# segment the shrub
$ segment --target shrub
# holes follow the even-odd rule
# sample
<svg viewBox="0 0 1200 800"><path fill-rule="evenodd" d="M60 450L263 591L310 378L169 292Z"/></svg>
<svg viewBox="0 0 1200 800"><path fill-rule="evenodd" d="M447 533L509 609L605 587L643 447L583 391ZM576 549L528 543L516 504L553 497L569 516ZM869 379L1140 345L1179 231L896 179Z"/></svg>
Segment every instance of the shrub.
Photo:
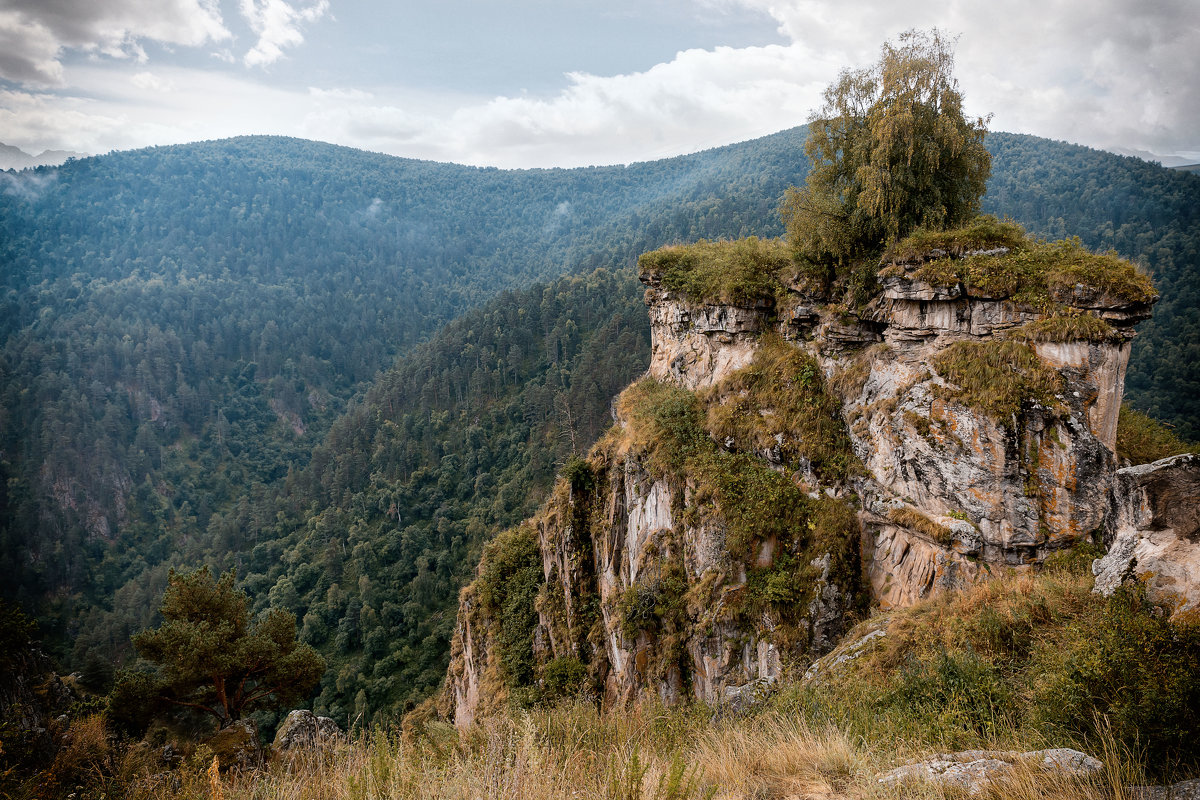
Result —
<svg viewBox="0 0 1200 800"><path fill-rule="evenodd" d="M1200 452L1200 447L1193 443L1184 442L1166 425L1127 405L1123 405L1118 420L1116 450L1117 458L1135 465L1149 463L1164 458L1189 452Z"/></svg>

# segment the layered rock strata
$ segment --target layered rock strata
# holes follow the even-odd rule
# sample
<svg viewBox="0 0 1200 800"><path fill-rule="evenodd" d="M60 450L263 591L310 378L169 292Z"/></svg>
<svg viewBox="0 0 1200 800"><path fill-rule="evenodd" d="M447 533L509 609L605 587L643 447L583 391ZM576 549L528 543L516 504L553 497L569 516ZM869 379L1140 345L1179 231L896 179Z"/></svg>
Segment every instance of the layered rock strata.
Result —
<svg viewBox="0 0 1200 800"><path fill-rule="evenodd" d="M1148 301L1126 301L1082 285L1057 290L1046 312L999 292L924 283L900 268L886 271L880 293L857 313L832 305L799 285L744 303L699 303L665 287L659 275L642 273L653 333L648 379L625 393L654 400L618 403L617 423L530 524L541 579L530 643L543 692L551 675L572 674L611 706L653 696L670 703L688 696L715 705L740 702L835 646L852 608L905 606L938 592L964 587L1000 569L1034 567L1053 552L1081 542L1121 544L1144 563L1168 526L1176 541L1195 542L1195 519L1146 515L1161 482L1116 469L1113 448L1133 325L1150 314ZM515 686L512 644L501 631L513 612L483 601L474 585L463 592L443 710L461 725L498 706ZM832 469L838 457L803 440L816 434L793 427L806 412L817 413L825 391L836 394L849 468ZM703 443L679 433L675 457L647 439L646 422L687 401L697 403ZM817 372L780 376L788 390L817 392L789 413L778 395L756 389L764 363L779 364L788 352ZM755 502L756 492L774 498L756 513L779 517L775 528L757 527L737 505ZM680 417L654 423L680 429Z"/></svg>

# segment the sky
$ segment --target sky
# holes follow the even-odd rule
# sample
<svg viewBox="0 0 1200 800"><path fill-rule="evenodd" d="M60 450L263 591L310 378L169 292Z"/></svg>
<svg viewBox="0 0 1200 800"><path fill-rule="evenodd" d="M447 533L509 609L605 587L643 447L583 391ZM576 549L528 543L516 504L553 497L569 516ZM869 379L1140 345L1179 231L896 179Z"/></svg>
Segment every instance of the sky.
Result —
<svg viewBox="0 0 1200 800"><path fill-rule="evenodd" d="M753 138L805 123L821 104L821 93L843 70L875 63L882 44L909 29L937 29L956 38L956 73L969 115L992 115L989 129L1025 133L1180 163L1200 163L1200 0L654 0L0 0L0 141L34 154L49 149L94 153L250 134L278 134L319 140L401 156L500 167L583 166L653 160Z"/></svg>

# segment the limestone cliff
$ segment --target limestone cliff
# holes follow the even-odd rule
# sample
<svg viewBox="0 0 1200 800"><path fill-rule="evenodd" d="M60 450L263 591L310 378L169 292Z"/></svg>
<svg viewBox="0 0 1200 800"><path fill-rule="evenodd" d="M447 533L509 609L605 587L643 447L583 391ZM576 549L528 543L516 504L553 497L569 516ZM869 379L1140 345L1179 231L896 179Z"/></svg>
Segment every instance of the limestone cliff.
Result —
<svg viewBox="0 0 1200 800"><path fill-rule="evenodd" d="M462 724L516 690L543 693L589 687L611 705L653 694L670 703L687 695L709 703L735 702L833 648L850 618L870 606L898 606L982 579L998 569L1034 567L1053 551L1081 542L1111 542L1123 500L1113 450L1133 324L1147 316L1155 295L1129 264L1089 262L1071 250L1009 239L1003 247L900 249L881 264L876 291L853 309L795 268L779 243L720 243L657 251L641 263L652 329L652 357L647 378L626 390L615 406L616 424L586 458L570 465L543 512L524 527L524 539L484 558L479 581L463 593L443 709ZM517 562L517 551L541 581L522 612L511 591L481 601L479 586L496 563ZM535 622L520 642L506 628L520 614Z"/></svg>

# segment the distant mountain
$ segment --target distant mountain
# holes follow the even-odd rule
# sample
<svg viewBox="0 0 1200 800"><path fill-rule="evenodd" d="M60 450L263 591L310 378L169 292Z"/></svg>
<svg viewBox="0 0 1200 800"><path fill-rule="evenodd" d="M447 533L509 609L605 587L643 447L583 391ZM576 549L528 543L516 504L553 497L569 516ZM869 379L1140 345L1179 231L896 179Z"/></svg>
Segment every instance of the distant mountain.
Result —
<svg viewBox="0 0 1200 800"><path fill-rule="evenodd" d="M47 150L35 156L28 154L16 147L0 143L0 170L14 169L18 170L40 166L55 166L63 164L70 158L84 158L87 154L61 150Z"/></svg>

